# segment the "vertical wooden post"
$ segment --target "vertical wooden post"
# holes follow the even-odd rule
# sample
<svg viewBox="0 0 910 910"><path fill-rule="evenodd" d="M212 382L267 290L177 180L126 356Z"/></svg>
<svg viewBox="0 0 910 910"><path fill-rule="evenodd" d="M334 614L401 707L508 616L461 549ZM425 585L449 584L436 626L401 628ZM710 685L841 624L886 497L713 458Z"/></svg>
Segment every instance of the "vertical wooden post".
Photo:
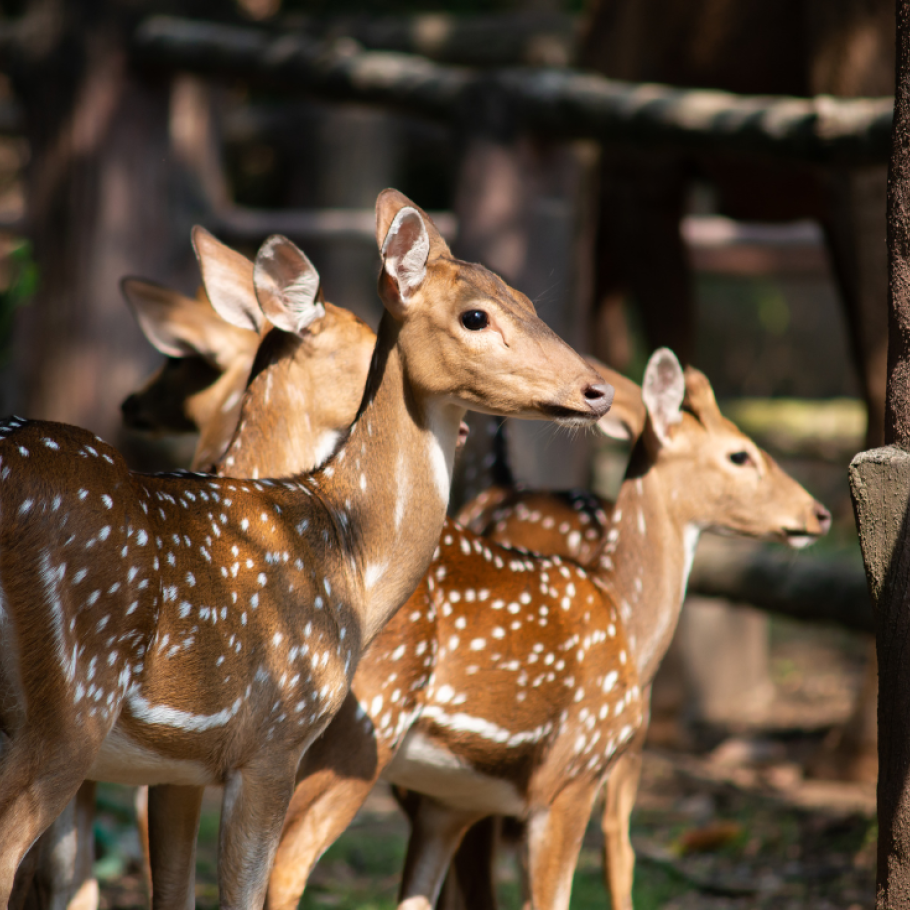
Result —
<svg viewBox="0 0 910 910"><path fill-rule="evenodd" d="M897 65L895 109L889 177L887 225L889 264L889 300L888 389L885 418L885 447L858 454L850 466L850 480L858 531L875 612L877 653L879 664L879 737L877 910L907 910L910 906L910 750L910 666L906 651L910 630L910 376L910 0L897 0Z"/></svg>

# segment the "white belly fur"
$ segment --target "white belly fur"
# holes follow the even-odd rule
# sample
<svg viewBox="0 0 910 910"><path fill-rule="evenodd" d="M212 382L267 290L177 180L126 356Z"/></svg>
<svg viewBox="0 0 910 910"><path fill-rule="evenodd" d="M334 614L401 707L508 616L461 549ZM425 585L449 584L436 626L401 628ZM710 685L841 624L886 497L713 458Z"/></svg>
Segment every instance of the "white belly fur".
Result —
<svg viewBox="0 0 910 910"><path fill-rule="evenodd" d="M211 774L203 765L193 761L169 758L158 754L136 743L115 727L107 736L87 776L87 779L129 785L152 785L166 783L184 785L203 785L216 783Z"/></svg>
<svg viewBox="0 0 910 910"><path fill-rule="evenodd" d="M383 772L382 777L392 783L434 798L441 803L452 807L504 815L525 816L528 805L515 786L507 781L486 775L469 766L443 746L416 730L410 730L392 761Z"/></svg>

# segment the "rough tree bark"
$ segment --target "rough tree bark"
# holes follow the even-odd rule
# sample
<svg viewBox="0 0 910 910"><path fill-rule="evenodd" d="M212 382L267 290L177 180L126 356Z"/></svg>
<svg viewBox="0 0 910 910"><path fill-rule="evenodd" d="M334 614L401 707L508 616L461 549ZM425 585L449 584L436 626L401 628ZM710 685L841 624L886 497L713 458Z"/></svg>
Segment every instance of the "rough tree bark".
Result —
<svg viewBox="0 0 910 910"><path fill-rule="evenodd" d="M125 274L138 274L179 283L191 291L196 283L188 231L200 208L192 190L199 182L186 158L187 137L181 137L181 93L173 94L170 78L140 78L128 62L127 39L143 6L116 0L32 0L20 21L14 52L3 60L21 102L25 133L32 153L26 176L26 228L32 240L41 282L35 300L19 313L14 338L14 386L6 390L5 406L29 416L84 425L121 446L119 402L157 360L121 299L118 280Z"/></svg>
<svg viewBox="0 0 910 910"><path fill-rule="evenodd" d="M885 418L886 447L858 454L851 465L850 478L858 529L874 608L880 686L878 720L879 734L877 910L905 910L910 907L910 750L910 672L905 653L910 631L910 366L910 0L897 0L897 63L895 108L888 190L889 314L888 387Z"/></svg>

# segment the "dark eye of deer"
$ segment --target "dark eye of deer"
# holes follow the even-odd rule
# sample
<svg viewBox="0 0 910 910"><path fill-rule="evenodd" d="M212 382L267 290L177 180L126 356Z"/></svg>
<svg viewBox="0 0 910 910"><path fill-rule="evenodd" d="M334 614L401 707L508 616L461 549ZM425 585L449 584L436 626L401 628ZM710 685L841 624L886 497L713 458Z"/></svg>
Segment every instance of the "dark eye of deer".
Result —
<svg viewBox="0 0 910 910"><path fill-rule="evenodd" d="M741 466L751 463L751 457L746 451L730 453L729 457L730 461L736 465Z"/></svg>
<svg viewBox="0 0 910 910"><path fill-rule="evenodd" d="M479 331L487 327L489 321L486 313L481 310L473 310L462 313L461 318L462 325L467 329L471 331Z"/></svg>

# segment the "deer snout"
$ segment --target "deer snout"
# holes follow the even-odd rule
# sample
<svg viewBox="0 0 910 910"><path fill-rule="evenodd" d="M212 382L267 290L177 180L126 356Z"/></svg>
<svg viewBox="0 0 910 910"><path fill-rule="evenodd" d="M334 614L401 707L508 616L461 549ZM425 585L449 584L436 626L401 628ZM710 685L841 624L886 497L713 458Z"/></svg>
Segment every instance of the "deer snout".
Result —
<svg viewBox="0 0 910 910"><path fill-rule="evenodd" d="M587 385L583 391L583 396L590 409L594 412L597 418L604 416L609 410L612 404L614 398L615 390L612 386L604 382L600 382Z"/></svg>
<svg viewBox="0 0 910 910"><path fill-rule="evenodd" d="M819 528L818 535L823 536L830 530L832 519L831 513L819 502L815 501L812 507L813 516Z"/></svg>
<svg viewBox="0 0 910 910"><path fill-rule="evenodd" d="M803 548L827 533L831 525L831 514L821 503L813 500L808 509L803 527L785 529L785 536L787 544L794 548Z"/></svg>

